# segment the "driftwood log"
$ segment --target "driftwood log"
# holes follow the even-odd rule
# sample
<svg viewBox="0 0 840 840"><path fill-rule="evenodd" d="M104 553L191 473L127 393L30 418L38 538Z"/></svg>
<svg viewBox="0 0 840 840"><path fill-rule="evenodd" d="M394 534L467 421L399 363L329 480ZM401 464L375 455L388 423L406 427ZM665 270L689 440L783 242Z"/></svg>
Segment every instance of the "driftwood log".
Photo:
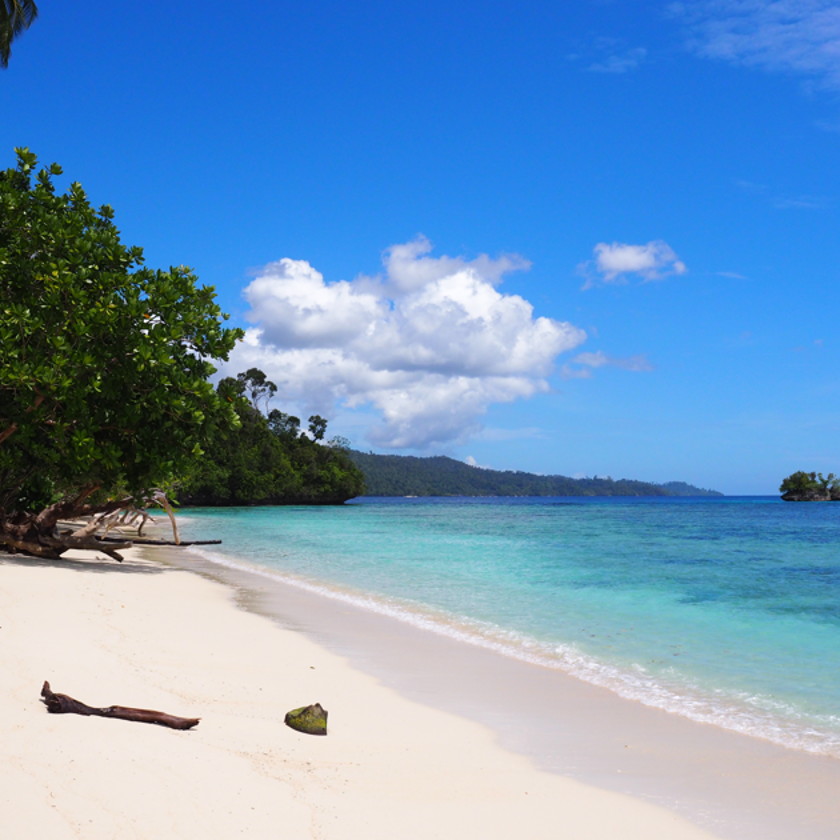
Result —
<svg viewBox="0 0 840 840"><path fill-rule="evenodd" d="M86 716L99 716L139 722L153 723L175 729L184 730L192 728L199 723L200 718L184 718L153 710L141 709L114 705L103 708L97 708L91 707L69 696L52 692L49 683L45 680L41 692L42 701L46 706L49 713L71 713Z"/></svg>
<svg viewBox="0 0 840 840"><path fill-rule="evenodd" d="M137 537L112 537L103 535L96 538L101 542L113 542L118 543L126 541L130 544L121 548L129 547L136 544L143 545L166 546L173 546L184 547L198 545L217 545L222 543L221 539L179 541L160 539Z"/></svg>

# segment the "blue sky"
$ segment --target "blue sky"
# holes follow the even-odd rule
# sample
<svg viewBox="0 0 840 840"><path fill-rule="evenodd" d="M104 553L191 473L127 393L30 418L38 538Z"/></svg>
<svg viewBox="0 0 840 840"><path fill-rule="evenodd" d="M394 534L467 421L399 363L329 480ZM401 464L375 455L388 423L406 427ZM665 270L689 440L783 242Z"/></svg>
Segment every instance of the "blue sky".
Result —
<svg viewBox="0 0 840 840"><path fill-rule="evenodd" d="M820 0L653 2L309 2L54 3L42 0L39 20L14 45L9 69L0 72L0 166L12 166L14 146L26 146L82 183L95 203L111 203L125 242L143 246L149 266L189 264L249 336L224 372L261 366L281 388L273 405L304 417L317 411L330 419L329 435L343 435L361 450L451 456L498 469L664 481L677 479L735 494L775 493L780 479L796 469L840 471L840 347L837 330L840 247L840 6Z"/></svg>

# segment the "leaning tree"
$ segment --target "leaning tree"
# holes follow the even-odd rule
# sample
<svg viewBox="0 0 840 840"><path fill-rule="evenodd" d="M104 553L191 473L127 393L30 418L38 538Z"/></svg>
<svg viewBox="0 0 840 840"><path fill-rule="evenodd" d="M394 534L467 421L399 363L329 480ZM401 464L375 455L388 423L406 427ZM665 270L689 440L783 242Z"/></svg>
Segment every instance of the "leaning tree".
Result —
<svg viewBox="0 0 840 840"><path fill-rule="evenodd" d="M217 396L207 378L215 370L210 360L225 359L242 332L225 327L212 287L200 286L186 266L154 271L143 264L142 249L122 245L109 205L95 210L78 182L58 193L53 179L62 173L57 164L37 171L36 157L26 149L17 149L17 166L0 172L0 547L42 557L57 557L72 547L91 547L95 523L66 530L60 522L110 513L141 505L200 450L202 440L220 423L237 423L232 407Z"/></svg>

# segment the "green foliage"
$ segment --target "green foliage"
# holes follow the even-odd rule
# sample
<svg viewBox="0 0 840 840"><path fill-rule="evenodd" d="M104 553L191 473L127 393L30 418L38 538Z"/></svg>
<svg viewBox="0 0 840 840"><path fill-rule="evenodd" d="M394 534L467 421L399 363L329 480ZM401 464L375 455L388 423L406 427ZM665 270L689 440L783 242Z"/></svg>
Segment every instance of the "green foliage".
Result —
<svg viewBox="0 0 840 840"><path fill-rule="evenodd" d="M312 438L317 441L322 441L325 435L328 421L319 415L313 415L308 418L308 426L309 432Z"/></svg>
<svg viewBox="0 0 840 840"><path fill-rule="evenodd" d="M300 418L287 414L276 409L269 411L268 418L269 429L276 435L284 439L296 439L300 433Z"/></svg>
<svg viewBox="0 0 840 840"><path fill-rule="evenodd" d="M363 472L367 494L374 496L661 496L684 495L721 495L713 491L702 490L680 482L674 487L624 479L598 478L575 479L563 476L541 476L523 472L499 471L478 468L444 456L421 458L411 456L381 455L351 451L350 456Z"/></svg>
<svg viewBox="0 0 840 840"><path fill-rule="evenodd" d="M716 491L697 487L682 481L670 481L662 484L661 487L667 491L669 495L682 497L715 496L719 496L724 495Z"/></svg>
<svg viewBox="0 0 840 840"><path fill-rule="evenodd" d="M38 9L33 0L0 0L0 67L4 68L8 67L11 51L11 42L27 29L38 15Z"/></svg>
<svg viewBox="0 0 840 840"><path fill-rule="evenodd" d="M216 391L234 407L239 419L238 428L220 428L207 443L205 455L193 463L191 469L184 474L178 496L181 504L200 505L306 504L337 504L364 493L363 476L342 448L320 445L328 421L316 415L309 419L312 438L300 433L300 419L275 409L266 418L254 404L265 395L261 390L256 400L250 382L264 388L265 375L256 368L220 382Z"/></svg>
<svg viewBox="0 0 840 840"><path fill-rule="evenodd" d="M813 472L797 471L785 478L782 482L779 489L782 494L791 498L815 499L824 498L840 498L840 480L832 472L825 476L821 473Z"/></svg>
<svg viewBox="0 0 840 840"><path fill-rule="evenodd" d="M800 492L806 490L818 490L819 486L816 473L809 473L802 471L797 471L784 479L780 486L780 492L792 492L790 491Z"/></svg>
<svg viewBox="0 0 840 840"><path fill-rule="evenodd" d="M141 248L123 246L109 206L94 210L78 182L59 195L52 179L62 173L57 164L36 172L37 160L27 149L18 149L18 166L0 173L0 512L33 510L66 496L98 488L140 496L174 477L212 431L236 421L230 402L219 399L207 379L214 369L209 360L226 358L242 331L224 328L212 288L196 284L196 277L184 266L162 271L144 267Z"/></svg>
<svg viewBox="0 0 840 840"><path fill-rule="evenodd" d="M254 408L258 409L261 401L267 405L271 398L276 394L277 386L272 381L268 380L264 372L256 368L250 368L249 370L238 374L236 378L239 383L241 383L243 393L247 394Z"/></svg>

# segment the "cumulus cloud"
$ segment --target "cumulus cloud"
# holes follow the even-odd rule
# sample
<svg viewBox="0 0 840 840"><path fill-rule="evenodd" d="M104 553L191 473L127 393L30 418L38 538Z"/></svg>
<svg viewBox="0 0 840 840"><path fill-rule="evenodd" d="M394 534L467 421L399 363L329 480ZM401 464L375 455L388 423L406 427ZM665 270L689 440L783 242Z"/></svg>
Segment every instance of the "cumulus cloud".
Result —
<svg viewBox="0 0 840 840"><path fill-rule="evenodd" d="M529 269L531 263L518 255L503 255L494 259L482 254L470 261L457 257L433 257L429 255L433 249L432 243L425 237L421 235L406 243L394 245L384 251L383 258L386 282L398 294L419 290L430 283L465 270L472 270L486 282L494 286L498 285L506 273Z"/></svg>
<svg viewBox="0 0 840 840"><path fill-rule="evenodd" d="M836 90L840 87L840 9L835 0L693 0L689 2L670 4L671 13L686 23L689 47L702 56L774 72L794 73L805 77L820 86Z"/></svg>
<svg viewBox="0 0 840 840"><path fill-rule="evenodd" d="M266 266L257 278L248 285L244 294L251 307L249 319L264 324L264 341L276 347L339 347L357 336L370 321L378 318L381 302L373 295L359 292L349 283L343 281L327 285L322 275L305 261L285 258Z"/></svg>
<svg viewBox="0 0 840 840"><path fill-rule="evenodd" d="M638 355L622 358L611 357L601 351L578 353L570 362L563 366L562 374L566 379L577 378L590 378L593 369L609 366L632 372L647 372L653 370L653 367L644 355Z"/></svg>
<svg viewBox="0 0 840 840"><path fill-rule="evenodd" d="M627 283L630 276L635 276L646 282L662 279L670 275L686 273L687 267L668 244L660 240L655 240L643 245L635 245L617 242L609 243L598 243L594 249L594 259L578 265L579 272L587 278L584 288L590 288L599 282L609 284Z"/></svg>
<svg viewBox="0 0 840 840"><path fill-rule="evenodd" d="M382 275L330 283L306 261L283 259L265 266L244 291L252 327L233 353L224 373L260 366L278 386L285 399L302 405L308 410L329 415L337 405L374 410L381 422L367 435L373 445L421 448L465 439L479 430L481 418L490 404L527 398L549 389L547 378L557 356L578 346L586 337L582 330L566 322L534 316L532 305L522 297L496 290L507 272L529 268L529 263L515 254L492 258L432 257L429 240L421 237L385 250Z"/></svg>

